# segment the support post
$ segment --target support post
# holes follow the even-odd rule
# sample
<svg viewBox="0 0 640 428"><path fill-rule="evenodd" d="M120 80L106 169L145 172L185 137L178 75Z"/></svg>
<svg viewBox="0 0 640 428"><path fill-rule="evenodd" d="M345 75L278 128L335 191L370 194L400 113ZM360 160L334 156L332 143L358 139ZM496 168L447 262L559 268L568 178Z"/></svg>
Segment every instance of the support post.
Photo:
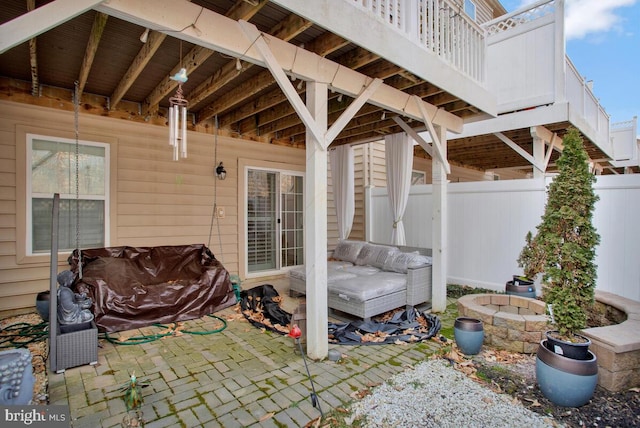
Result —
<svg viewBox="0 0 640 428"><path fill-rule="evenodd" d="M544 165L546 166L545 161L545 141L539 136L534 132L532 132L533 140L533 155L534 159L533 170L533 175L534 179L544 179L545 171L540 169L539 166ZM551 145L549 148L549 153L553 152L553 148Z"/></svg>
<svg viewBox="0 0 640 428"><path fill-rule="evenodd" d="M448 249L447 246L448 239L447 232L448 225L447 198L447 173L444 165L437 156L432 157L432 175L433 195L432 228L433 241L432 250L432 273L433 277L432 282L432 310L435 312L443 312L446 310ZM434 127L435 133L439 136L442 153L446 156L447 148L446 129L436 125Z"/></svg>
<svg viewBox="0 0 640 428"><path fill-rule="evenodd" d="M305 238L304 246L306 278L307 320L307 353L310 358L317 360L325 358L328 353L328 311L327 278L327 152L323 141L318 141L315 133L307 127L306 136L306 169L304 198ZM327 126L327 84L312 81L306 83L306 102L307 108L316 124L316 129L326 134Z"/></svg>

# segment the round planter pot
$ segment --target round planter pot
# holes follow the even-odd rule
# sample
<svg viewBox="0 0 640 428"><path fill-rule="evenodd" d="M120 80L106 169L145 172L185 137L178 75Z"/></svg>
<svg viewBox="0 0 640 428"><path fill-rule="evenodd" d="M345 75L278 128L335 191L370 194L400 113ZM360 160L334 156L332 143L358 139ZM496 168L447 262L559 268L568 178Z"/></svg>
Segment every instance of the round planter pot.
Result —
<svg viewBox="0 0 640 428"><path fill-rule="evenodd" d="M538 349L536 360L536 378L543 395L555 404L564 407L579 407L587 403L592 397L596 387L598 378L598 372L597 357L588 350L589 358L585 360L578 360L569 358L551 351L543 339Z"/></svg>
<svg viewBox="0 0 640 428"><path fill-rule="evenodd" d="M513 279L512 281L514 286L524 285L529 286L533 285L534 281L531 280L526 277L519 275L513 275Z"/></svg>
<svg viewBox="0 0 640 428"><path fill-rule="evenodd" d="M47 322L49 321L50 299L50 291L44 291L37 294L36 301L36 308L39 314L44 321Z"/></svg>
<svg viewBox="0 0 640 428"><path fill-rule="evenodd" d="M532 283L530 284L523 284L515 285L513 280L506 283L506 294L512 295L516 295L522 297L536 298L536 292L535 287Z"/></svg>
<svg viewBox="0 0 640 428"><path fill-rule="evenodd" d="M583 339L583 342L576 343L562 340L556 337L554 333L558 331L545 331L547 349L557 354L563 355L568 358L580 360L585 360L589 359L589 347L591 343L590 339L581 335L575 335Z"/></svg>
<svg viewBox="0 0 640 428"><path fill-rule="evenodd" d="M484 333L482 321L478 319L465 317L457 317L454 323L454 338L459 349L466 355L474 355L479 353L484 339Z"/></svg>

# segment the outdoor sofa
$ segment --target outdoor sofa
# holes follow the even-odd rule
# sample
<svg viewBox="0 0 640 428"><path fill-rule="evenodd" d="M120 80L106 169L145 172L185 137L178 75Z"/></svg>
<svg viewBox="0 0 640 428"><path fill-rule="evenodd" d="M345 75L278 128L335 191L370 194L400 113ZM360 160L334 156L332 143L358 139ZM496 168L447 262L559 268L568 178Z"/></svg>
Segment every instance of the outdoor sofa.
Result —
<svg viewBox="0 0 640 428"><path fill-rule="evenodd" d="M236 304L236 298L228 272L204 244L145 247L131 247L127 246L87 249L82 250L82 274L80 278L77 249L69 258L70 269L75 275L75 292L84 293L93 299L93 312L98 330L110 332L129 330L156 324L165 324L199 318Z"/></svg>
<svg viewBox="0 0 640 428"><path fill-rule="evenodd" d="M341 311L366 320L382 313L401 307L410 307L431 301L432 280L431 249L403 247L369 243L362 241L343 240L338 243L327 263L327 275L328 305L330 309ZM289 271L290 294L306 294L306 270L303 265Z"/></svg>

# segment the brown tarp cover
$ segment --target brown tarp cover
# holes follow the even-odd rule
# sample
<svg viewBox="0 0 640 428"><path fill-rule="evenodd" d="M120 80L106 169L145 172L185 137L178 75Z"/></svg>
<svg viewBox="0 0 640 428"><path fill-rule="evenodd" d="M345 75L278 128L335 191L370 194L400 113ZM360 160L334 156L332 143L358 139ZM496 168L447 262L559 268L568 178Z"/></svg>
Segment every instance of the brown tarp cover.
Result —
<svg viewBox="0 0 640 428"><path fill-rule="evenodd" d="M228 272L205 245L199 244L189 245L149 247L113 247L82 250L82 279L78 279L78 256L77 249L69 258L70 270L77 276L74 282L75 292L84 292L94 300L93 311L96 323L100 330L110 332L134 329L158 323L163 324L199 318L237 303Z"/></svg>

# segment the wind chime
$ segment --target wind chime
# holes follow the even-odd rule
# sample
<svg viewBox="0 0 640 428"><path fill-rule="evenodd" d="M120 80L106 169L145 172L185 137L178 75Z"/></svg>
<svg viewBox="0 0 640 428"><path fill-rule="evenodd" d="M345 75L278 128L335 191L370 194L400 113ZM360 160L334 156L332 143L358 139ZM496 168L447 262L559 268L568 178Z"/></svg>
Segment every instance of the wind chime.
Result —
<svg viewBox="0 0 640 428"><path fill-rule="evenodd" d="M173 148L173 160L177 161L181 158L187 158L187 110L188 102L183 95L182 84L188 80L187 73L185 68L181 68L179 72L169 78L178 82L178 87L174 96L169 98L170 105L168 114L169 124L169 143Z"/></svg>

